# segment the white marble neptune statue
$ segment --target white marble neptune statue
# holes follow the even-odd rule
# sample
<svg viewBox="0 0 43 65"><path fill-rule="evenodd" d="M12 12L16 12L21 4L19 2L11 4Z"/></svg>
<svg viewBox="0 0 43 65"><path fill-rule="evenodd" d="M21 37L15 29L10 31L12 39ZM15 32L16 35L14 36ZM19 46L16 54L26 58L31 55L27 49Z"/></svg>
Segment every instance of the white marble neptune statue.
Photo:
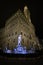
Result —
<svg viewBox="0 0 43 65"><path fill-rule="evenodd" d="M21 45L22 38L20 34L18 37L18 45Z"/></svg>

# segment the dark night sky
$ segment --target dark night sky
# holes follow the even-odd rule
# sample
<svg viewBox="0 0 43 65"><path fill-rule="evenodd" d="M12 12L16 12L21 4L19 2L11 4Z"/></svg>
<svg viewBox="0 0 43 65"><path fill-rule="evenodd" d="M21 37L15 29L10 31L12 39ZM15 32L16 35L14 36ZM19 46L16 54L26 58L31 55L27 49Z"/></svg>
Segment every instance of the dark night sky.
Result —
<svg viewBox="0 0 43 65"><path fill-rule="evenodd" d="M42 1L30 0L25 0L27 1L23 0L24 1L20 0L15 0L13 1L0 1L0 28L4 27L5 23L6 20L10 17L20 8L22 11L25 4L26 5L27 5L29 9L30 10L32 23L34 24L36 31L36 35L40 38L42 39L43 37L43 2Z"/></svg>

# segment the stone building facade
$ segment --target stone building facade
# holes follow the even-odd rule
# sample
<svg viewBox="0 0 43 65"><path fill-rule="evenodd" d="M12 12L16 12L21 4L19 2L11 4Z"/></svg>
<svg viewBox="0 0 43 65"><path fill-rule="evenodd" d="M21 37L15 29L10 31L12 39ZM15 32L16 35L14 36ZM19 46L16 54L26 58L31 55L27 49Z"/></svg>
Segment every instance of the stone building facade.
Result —
<svg viewBox="0 0 43 65"><path fill-rule="evenodd" d="M3 33L0 33L3 35L0 37L4 38L1 40L3 45L2 46L3 48L8 47L10 49L11 49L15 48L18 43L18 36L21 35L22 35L22 42L21 43L24 47L25 45L27 49L30 49L32 47L40 48L39 40L38 39L35 34L35 29L31 21L30 17L30 13L27 7L25 5L24 10L24 12L23 12L19 9L11 18L7 20L5 26L3 30Z"/></svg>

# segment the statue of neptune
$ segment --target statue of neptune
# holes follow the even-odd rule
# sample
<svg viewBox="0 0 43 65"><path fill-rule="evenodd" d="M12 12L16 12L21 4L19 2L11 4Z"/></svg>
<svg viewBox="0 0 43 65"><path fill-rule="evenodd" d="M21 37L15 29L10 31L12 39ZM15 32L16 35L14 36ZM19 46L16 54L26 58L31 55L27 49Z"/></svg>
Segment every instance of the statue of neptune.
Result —
<svg viewBox="0 0 43 65"><path fill-rule="evenodd" d="M18 37L18 45L21 45L22 38L20 34Z"/></svg>

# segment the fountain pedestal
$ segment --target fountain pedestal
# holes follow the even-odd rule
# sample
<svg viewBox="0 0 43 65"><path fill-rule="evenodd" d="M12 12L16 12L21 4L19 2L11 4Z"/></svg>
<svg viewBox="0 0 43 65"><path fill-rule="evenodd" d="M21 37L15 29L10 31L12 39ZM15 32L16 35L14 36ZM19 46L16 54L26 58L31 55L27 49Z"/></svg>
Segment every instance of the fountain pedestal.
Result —
<svg viewBox="0 0 43 65"><path fill-rule="evenodd" d="M25 50L23 46L18 46L14 49L14 53L19 54L26 54L27 53L26 50L26 48Z"/></svg>

